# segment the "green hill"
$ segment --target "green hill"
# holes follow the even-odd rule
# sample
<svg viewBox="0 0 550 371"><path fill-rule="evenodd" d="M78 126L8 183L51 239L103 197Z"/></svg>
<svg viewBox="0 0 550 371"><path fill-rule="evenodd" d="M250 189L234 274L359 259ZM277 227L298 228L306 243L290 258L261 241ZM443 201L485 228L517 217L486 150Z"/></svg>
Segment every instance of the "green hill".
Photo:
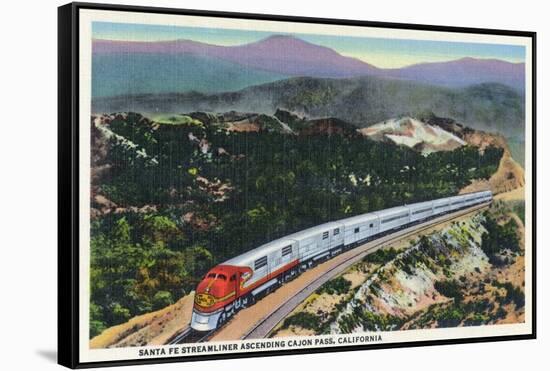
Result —
<svg viewBox="0 0 550 371"><path fill-rule="evenodd" d="M149 94L113 97L106 99L94 99L93 112L137 111L142 112L184 112L197 110L220 112L234 110L272 114L280 108L313 118L334 117L350 122L359 127L364 127L389 118L406 115L413 115L419 112L430 111L441 117L449 117L476 129L498 132L507 136L524 136L524 96L504 85L491 83L476 85L465 88L443 88L416 82L368 77L348 79L331 79L300 77L257 85L234 92L210 94L194 92L179 94Z"/></svg>
<svg viewBox="0 0 550 371"><path fill-rule="evenodd" d="M106 97L130 94L152 93L156 94L194 90L209 93L237 90L252 85L278 80L287 77L281 74L248 68L238 64L214 58L204 57L188 54L139 54L116 53L94 55L92 69L92 97Z"/></svg>

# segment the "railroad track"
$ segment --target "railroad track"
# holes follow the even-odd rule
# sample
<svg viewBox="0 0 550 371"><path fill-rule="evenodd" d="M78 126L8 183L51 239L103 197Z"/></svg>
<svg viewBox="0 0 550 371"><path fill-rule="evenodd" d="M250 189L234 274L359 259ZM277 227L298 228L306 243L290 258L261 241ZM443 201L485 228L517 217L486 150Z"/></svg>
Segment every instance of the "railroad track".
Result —
<svg viewBox="0 0 550 371"><path fill-rule="evenodd" d="M206 332L201 332L194 330L189 326L182 331L177 334L170 339L166 344L173 345L173 344L190 343L198 343L202 342L207 341L214 332L214 330Z"/></svg>
<svg viewBox="0 0 550 371"><path fill-rule="evenodd" d="M270 314L260 320L243 335L240 339L264 338L302 302L324 284L335 276L341 273L370 253L382 247L395 242L430 229L439 224L476 212L489 206L490 202L475 207L458 211L429 221L425 223L410 227L402 230L396 234L395 233L369 242L362 246L373 244L365 249L357 249L357 253L352 255L338 265L328 270L305 286L304 288L274 309ZM421 226L421 228L416 227Z"/></svg>

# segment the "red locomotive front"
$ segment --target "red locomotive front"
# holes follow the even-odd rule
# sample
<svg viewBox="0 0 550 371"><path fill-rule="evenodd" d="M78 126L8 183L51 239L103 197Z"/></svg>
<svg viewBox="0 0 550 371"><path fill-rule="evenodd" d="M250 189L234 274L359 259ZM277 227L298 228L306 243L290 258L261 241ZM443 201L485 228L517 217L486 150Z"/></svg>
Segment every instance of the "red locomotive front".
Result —
<svg viewBox="0 0 550 371"><path fill-rule="evenodd" d="M238 273L237 267L224 265L218 265L209 271L201 282L197 286L195 297L195 306L202 312L213 312L223 307L230 302L234 300L237 293L238 284L236 284Z"/></svg>
<svg viewBox="0 0 550 371"><path fill-rule="evenodd" d="M211 330L217 327L220 321L224 320L226 316L225 310L233 310L231 305L236 299L240 297L242 284L251 275L251 269L247 267L239 267L228 265L218 265L209 271L198 285L196 291L191 326L195 329L201 331L206 331Z"/></svg>

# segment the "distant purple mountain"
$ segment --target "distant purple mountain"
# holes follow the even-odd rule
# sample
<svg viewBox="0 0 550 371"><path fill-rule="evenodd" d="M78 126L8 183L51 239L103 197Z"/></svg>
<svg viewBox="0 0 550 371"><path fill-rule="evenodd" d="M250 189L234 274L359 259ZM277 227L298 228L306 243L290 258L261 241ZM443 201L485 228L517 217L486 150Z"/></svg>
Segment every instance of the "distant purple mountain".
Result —
<svg viewBox="0 0 550 371"><path fill-rule="evenodd" d="M525 63L512 63L495 59L477 59L468 57L457 60L445 62L425 63L418 64L398 69L386 70L384 75L398 78L424 82L436 85L453 86L464 86L488 82L498 82L512 87L519 90L523 90L525 81Z"/></svg>
<svg viewBox="0 0 550 371"><path fill-rule="evenodd" d="M275 35L253 43L235 46L219 46L187 40L182 40L151 42L137 42L94 40L93 45L93 53L187 53L218 58L253 68L292 76L331 77L339 78L375 74L379 69L357 59L343 56L329 48L309 43L295 37Z"/></svg>
<svg viewBox="0 0 550 371"><path fill-rule="evenodd" d="M246 66L252 68L289 76L303 76L341 78L371 75L424 82L436 85L459 87L485 82L502 83L522 91L524 84L524 63L511 63L499 60L466 58L448 62L434 63L423 63L398 69L381 69L355 58L343 56L332 49L307 42L293 36L275 35L256 42L237 46L221 46L186 40L143 42L100 40L93 40L93 52L102 54L117 53L172 54L187 53L200 56L216 58Z"/></svg>

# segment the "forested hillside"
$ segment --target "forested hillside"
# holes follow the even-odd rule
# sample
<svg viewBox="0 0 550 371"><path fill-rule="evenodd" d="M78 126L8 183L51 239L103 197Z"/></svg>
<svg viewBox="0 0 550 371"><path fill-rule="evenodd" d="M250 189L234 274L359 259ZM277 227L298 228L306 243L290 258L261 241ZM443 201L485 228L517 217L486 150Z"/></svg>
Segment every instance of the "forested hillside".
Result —
<svg viewBox="0 0 550 371"><path fill-rule="evenodd" d="M278 237L325 222L397 205L456 194L474 179L487 179L495 172L503 153L502 148L488 147L481 151L471 146L463 146L453 150L423 155L407 147L373 141L350 129L351 125L340 120L300 121L289 116L246 116L256 129L252 131L234 130L243 119L237 113L213 114L196 112L191 114L159 117L152 120L134 112L92 117L92 184L91 337L110 326L127 321L130 317L166 306L192 290L202 275L213 265Z"/></svg>

